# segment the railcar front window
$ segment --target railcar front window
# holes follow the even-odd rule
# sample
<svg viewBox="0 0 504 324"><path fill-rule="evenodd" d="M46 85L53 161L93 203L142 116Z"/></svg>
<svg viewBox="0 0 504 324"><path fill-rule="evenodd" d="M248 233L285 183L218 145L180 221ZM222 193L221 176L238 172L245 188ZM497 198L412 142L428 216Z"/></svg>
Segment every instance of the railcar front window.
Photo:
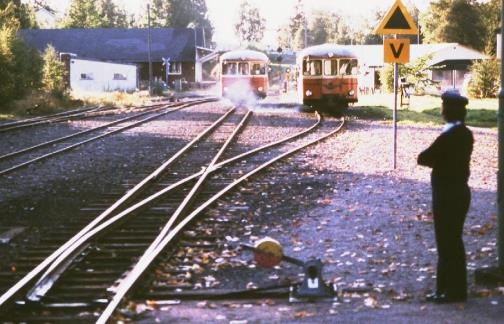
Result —
<svg viewBox="0 0 504 324"><path fill-rule="evenodd" d="M236 63L223 63L222 67L223 71L222 73L225 75L233 75L237 74L237 68Z"/></svg>
<svg viewBox="0 0 504 324"><path fill-rule="evenodd" d="M337 65L337 60L325 60L324 63L324 74L327 75L337 75L337 70L338 72Z"/></svg>
<svg viewBox="0 0 504 324"><path fill-rule="evenodd" d="M322 64L321 60L311 60L307 61L303 61L303 75L308 76L320 76L322 73Z"/></svg>
<svg viewBox="0 0 504 324"><path fill-rule="evenodd" d="M254 63L252 66L252 74L255 75L264 75L266 72L266 65L263 63Z"/></svg>
<svg viewBox="0 0 504 324"><path fill-rule="evenodd" d="M339 74L342 75L357 75L357 60L353 59L341 59L339 62Z"/></svg>
<svg viewBox="0 0 504 324"><path fill-rule="evenodd" d="M249 64L247 63L239 63L238 66L238 70L240 75L248 75L249 73Z"/></svg>

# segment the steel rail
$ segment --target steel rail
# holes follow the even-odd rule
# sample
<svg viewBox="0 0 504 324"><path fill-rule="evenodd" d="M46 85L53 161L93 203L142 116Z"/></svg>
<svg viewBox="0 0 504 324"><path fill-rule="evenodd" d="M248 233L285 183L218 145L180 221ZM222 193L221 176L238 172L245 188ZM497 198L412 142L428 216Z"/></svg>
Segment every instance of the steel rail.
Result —
<svg viewBox="0 0 504 324"><path fill-rule="evenodd" d="M109 107L98 107L96 108L90 109L87 111L82 111L70 114L64 112L59 114L63 116L38 117L40 118L31 122L21 121L20 120L18 125L14 125L10 127L2 127L6 125L0 125L0 133L35 126L53 123L63 122L77 118L88 118L98 116L114 115L118 109ZM148 109L154 107L161 106L167 104L157 104L153 105L143 106L138 107L138 109Z"/></svg>
<svg viewBox="0 0 504 324"><path fill-rule="evenodd" d="M181 230L205 209L214 203L226 193L244 181L276 162L304 148L319 142L335 134L340 131L344 124L344 118L340 126L331 132L325 135L310 141L280 155L268 161L229 184L223 189L214 195L188 215L169 232L166 236L162 237L159 244L152 248L150 247L138 261L131 271L125 276L114 290L115 294L96 322L98 324L104 324L107 322L128 292L142 275L148 268L154 260Z"/></svg>
<svg viewBox="0 0 504 324"><path fill-rule="evenodd" d="M27 123L30 123L46 119L48 119L61 116L74 114L77 113L87 112L104 108L105 107L101 107L93 106L94 107L89 107L67 111L62 112L44 116L40 116L27 119L10 122L0 124L0 129L7 127L19 125Z"/></svg>
<svg viewBox="0 0 504 324"><path fill-rule="evenodd" d="M133 196L141 191L147 183L149 183L158 177L161 172L174 162L179 157L183 154L183 150L188 150L189 144L178 152L152 173L124 195L111 206L97 217L85 227L55 251L20 280L0 297L0 308L11 298L32 281L45 269L64 251L68 248L81 237L110 215L120 207L130 200ZM187 103L176 109L181 109L196 104L212 101L215 99L207 99L199 101ZM209 127L202 133L204 134L208 133L212 128L216 126L219 120L223 120L223 116L220 119ZM232 109L226 113L226 116L234 110ZM203 137L205 135L200 134L197 138ZM190 142L196 142L196 139Z"/></svg>
<svg viewBox="0 0 504 324"><path fill-rule="evenodd" d="M139 194L141 190L146 188L146 186L159 176L163 171L176 161L186 152L211 131L225 120L236 108L233 108L228 111L204 131L197 136L158 168L129 191L97 218L100 221L105 217L109 216L128 200L133 198L133 196ZM27 295L27 299L33 302L39 301L51 288L75 258L78 255L87 247L83 246L76 246L74 250L71 245L68 250L63 252L50 266L37 282ZM95 220L85 228L90 227L89 231L99 223Z"/></svg>
<svg viewBox="0 0 504 324"><path fill-rule="evenodd" d="M75 137L89 133L112 126L133 119L164 109L169 108L175 106L182 105L180 104L174 104L170 105L167 105L163 107L154 108L148 111L145 111L133 116L126 117L115 121L110 122L100 126L85 130L72 134L58 138L42 143L16 151L0 156L0 161L6 159L44 147L64 141Z"/></svg>
<svg viewBox="0 0 504 324"><path fill-rule="evenodd" d="M87 117L91 117L102 114L106 114L108 112L91 111L86 112L81 112L64 116L56 117L44 118L40 120L29 123L23 123L19 125L12 126L10 127L0 128L0 133L8 132L9 131L16 130L29 127L41 125L45 124L56 123L70 120L74 118Z"/></svg>
<svg viewBox="0 0 504 324"><path fill-rule="evenodd" d="M19 169L27 166L33 163L41 161L53 156L75 148L88 143L126 130L132 128L136 127L151 120L156 119L174 111L187 107L187 105L184 105L178 108L173 109L148 117L136 122L102 134L93 137L77 143L68 146L52 152L24 162L13 166L6 169L0 170L0 176L7 174Z"/></svg>
<svg viewBox="0 0 504 324"><path fill-rule="evenodd" d="M109 227L117 223L133 213L145 209L158 199L181 186L186 184L194 180L202 175L204 170L183 179L153 194L100 224L94 227L83 235L68 248L52 263L50 267L39 280L37 284L33 287L27 295L28 299L32 301L39 301L71 263L77 255L78 255L87 247L86 243L93 238ZM214 165L210 170L211 174L225 165L229 164L253 154L280 144L298 137L310 132L320 124L321 118L317 112L317 121L311 126L295 134L279 140L248 151ZM91 223L86 227L91 227Z"/></svg>

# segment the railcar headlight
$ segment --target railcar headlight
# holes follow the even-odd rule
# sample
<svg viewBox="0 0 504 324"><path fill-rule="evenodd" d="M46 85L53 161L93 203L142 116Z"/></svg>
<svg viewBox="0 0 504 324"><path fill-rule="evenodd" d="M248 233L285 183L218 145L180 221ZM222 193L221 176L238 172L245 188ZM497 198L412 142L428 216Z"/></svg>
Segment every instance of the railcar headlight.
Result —
<svg viewBox="0 0 504 324"><path fill-rule="evenodd" d="M229 91L228 90L228 87L224 87L223 90L225 92Z"/></svg>
<svg viewBox="0 0 504 324"><path fill-rule="evenodd" d="M258 87L258 91L263 91L263 87Z"/></svg>
<svg viewBox="0 0 504 324"><path fill-rule="evenodd" d="M348 93L349 96L354 96L355 93L354 90L350 90Z"/></svg>
<svg viewBox="0 0 504 324"><path fill-rule="evenodd" d="M312 94L313 93L309 90L308 90L305 92L306 96L311 96Z"/></svg>

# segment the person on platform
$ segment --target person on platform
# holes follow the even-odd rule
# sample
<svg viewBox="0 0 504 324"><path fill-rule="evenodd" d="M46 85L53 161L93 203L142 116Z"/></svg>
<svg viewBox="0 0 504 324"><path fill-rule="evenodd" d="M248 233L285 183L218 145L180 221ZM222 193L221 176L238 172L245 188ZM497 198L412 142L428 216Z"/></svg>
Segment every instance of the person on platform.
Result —
<svg viewBox="0 0 504 324"><path fill-rule="evenodd" d="M470 172L470 160L474 142L472 133L464 124L468 99L453 89L442 94L442 104L441 113L446 123L442 132L431 145L418 156L418 164L432 168L431 178L432 196L432 207L434 219L434 225L438 256L436 287L436 291L426 296L426 301L438 303L465 302L467 298L466 257L462 236L464 223L470 204L471 193L468 184Z"/></svg>

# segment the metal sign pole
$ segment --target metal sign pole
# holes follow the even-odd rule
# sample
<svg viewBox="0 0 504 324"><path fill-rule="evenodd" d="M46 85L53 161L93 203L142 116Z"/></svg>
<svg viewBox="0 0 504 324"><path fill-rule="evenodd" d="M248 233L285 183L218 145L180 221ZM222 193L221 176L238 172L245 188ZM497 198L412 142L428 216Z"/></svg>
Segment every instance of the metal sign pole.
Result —
<svg viewBox="0 0 504 324"><path fill-rule="evenodd" d="M497 183L498 195L497 199L498 205L498 235L497 239L498 253L498 261L499 267L504 273L504 196L504 140L504 66L503 62L504 50L504 0L502 0L501 5L501 48L496 50L501 52L501 81L499 95L498 124L498 165L499 166Z"/></svg>
<svg viewBox="0 0 504 324"><path fill-rule="evenodd" d="M398 63L394 63L394 85L393 89L394 93L394 98L393 119L393 169L395 170L397 166L397 101L398 75L399 71L398 67ZM397 33L393 38L397 39Z"/></svg>

